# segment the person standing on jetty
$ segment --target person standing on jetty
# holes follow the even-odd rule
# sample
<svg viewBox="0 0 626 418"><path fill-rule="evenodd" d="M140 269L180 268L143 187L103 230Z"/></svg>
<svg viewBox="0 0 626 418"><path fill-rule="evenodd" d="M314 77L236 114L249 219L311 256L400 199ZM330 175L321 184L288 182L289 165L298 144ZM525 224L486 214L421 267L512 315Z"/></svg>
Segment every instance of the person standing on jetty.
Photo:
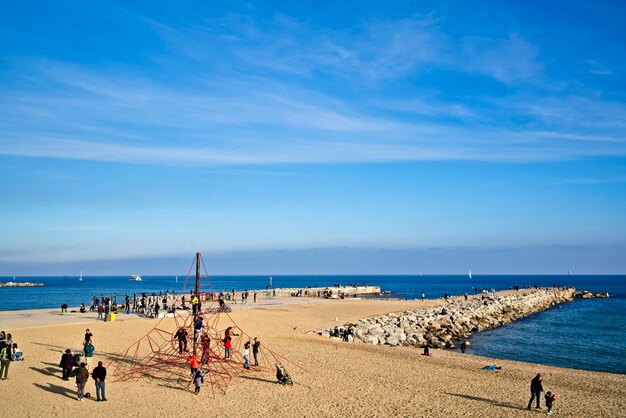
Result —
<svg viewBox="0 0 626 418"><path fill-rule="evenodd" d="M96 393L96 401L107 401L105 391L106 368L102 366L102 361L98 361L98 366L94 369L92 373L92 377L95 381Z"/></svg>
<svg viewBox="0 0 626 418"><path fill-rule="evenodd" d="M536 409L540 409L540 397L543 390L541 374L538 374L532 379L530 389L531 393L531 397L528 404L527 409L530 410L532 405L533 400L536 398Z"/></svg>
<svg viewBox="0 0 626 418"><path fill-rule="evenodd" d="M85 386L89 378L89 373L85 366L85 363L81 363L79 367L77 368L76 372L77 398L78 401L83 401L84 393Z"/></svg>

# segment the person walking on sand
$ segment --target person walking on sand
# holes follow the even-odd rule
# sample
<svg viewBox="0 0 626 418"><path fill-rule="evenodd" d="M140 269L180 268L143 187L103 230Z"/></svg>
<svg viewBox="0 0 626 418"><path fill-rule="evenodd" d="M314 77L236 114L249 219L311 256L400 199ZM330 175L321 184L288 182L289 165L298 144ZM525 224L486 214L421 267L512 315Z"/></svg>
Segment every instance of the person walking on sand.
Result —
<svg viewBox="0 0 626 418"><path fill-rule="evenodd" d="M224 358L226 359L230 359L231 356L230 355L232 344L232 339L231 337L227 335L224 339L223 341L224 343L225 357Z"/></svg>
<svg viewBox="0 0 626 418"><path fill-rule="evenodd" d="M533 400L536 398L536 409L540 409L540 395L543 390L541 374L537 374L532 380L530 385L531 397L528 404L527 409L530 410L532 405Z"/></svg>
<svg viewBox="0 0 626 418"><path fill-rule="evenodd" d="M93 354L95 350L95 348L92 343L90 339L84 346L83 350L87 369L91 369L92 362L93 358Z"/></svg>
<svg viewBox="0 0 626 418"><path fill-rule="evenodd" d="M255 291L253 295L253 300L255 304L257 301L257 292Z"/></svg>
<svg viewBox="0 0 626 418"><path fill-rule="evenodd" d="M89 378L89 373L85 366L85 363L81 363L76 372L77 398L78 401L83 401L84 397L84 392L85 386Z"/></svg>
<svg viewBox="0 0 626 418"><path fill-rule="evenodd" d="M11 360L11 354L12 346L4 344L6 345L0 350L0 380L8 380L8 372Z"/></svg>
<svg viewBox="0 0 626 418"><path fill-rule="evenodd" d="M100 320L100 319L104 319L103 314L104 316L104 308L100 303L97 308L98 315L97 319Z"/></svg>
<svg viewBox="0 0 626 418"><path fill-rule="evenodd" d="M550 416L552 411L553 403L556 399L556 395L554 394L550 391L549 391L545 393L545 401L547 409L547 415Z"/></svg>
<svg viewBox="0 0 626 418"><path fill-rule="evenodd" d="M255 337L254 340L252 347L254 362L254 366L259 366L258 360L258 356L259 350L261 344L257 337Z"/></svg>
<svg viewBox="0 0 626 418"><path fill-rule="evenodd" d="M74 359L70 349L66 349L64 354L62 355L59 366L62 368L62 379L68 382L74 363Z"/></svg>
<svg viewBox="0 0 626 418"><path fill-rule="evenodd" d="M98 361L98 366L94 369L92 373L92 377L95 381L96 393L96 401L107 401L105 391L106 368L102 365L102 361Z"/></svg>

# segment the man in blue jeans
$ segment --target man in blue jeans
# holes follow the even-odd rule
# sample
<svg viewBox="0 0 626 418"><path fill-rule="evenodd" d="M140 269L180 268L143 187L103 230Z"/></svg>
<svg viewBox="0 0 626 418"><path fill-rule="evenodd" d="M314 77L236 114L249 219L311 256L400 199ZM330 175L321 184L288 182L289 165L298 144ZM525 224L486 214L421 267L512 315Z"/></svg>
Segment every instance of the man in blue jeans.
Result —
<svg viewBox="0 0 626 418"><path fill-rule="evenodd" d="M98 361L98 366L94 369L92 373L92 377L95 381L96 391L96 401L107 401L105 393L105 387L106 369L102 365L102 361Z"/></svg>

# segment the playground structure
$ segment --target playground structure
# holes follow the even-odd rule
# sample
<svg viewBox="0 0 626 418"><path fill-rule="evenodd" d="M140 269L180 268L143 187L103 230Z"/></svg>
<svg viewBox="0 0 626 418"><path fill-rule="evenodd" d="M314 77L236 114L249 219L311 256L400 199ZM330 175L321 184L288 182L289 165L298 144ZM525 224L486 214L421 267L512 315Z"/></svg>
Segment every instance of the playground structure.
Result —
<svg viewBox="0 0 626 418"><path fill-rule="evenodd" d="M173 309L173 316L161 318L154 328L130 346L112 358L107 366L113 382L136 381L141 379L160 380L165 386L190 388L193 379L190 366L191 357L196 356L200 369L206 372L204 379L210 385L213 396L218 392L225 393L233 378L252 372L274 374L278 363L290 364L303 371L303 368L274 352L263 343L258 354L258 365L255 364L251 344L249 349L250 359L248 369L244 368L243 348L247 341L253 342L253 337L243 331L226 311L212 307L217 302L213 300L206 311L211 313L202 313L201 300L197 308L192 311ZM200 297L201 278L205 277L208 284L208 275L200 253L196 253L185 282L189 279L192 268L195 262L195 285L193 296ZM230 357L226 359L225 338L227 331L231 337ZM204 267L205 276L200 275L200 266Z"/></svg>

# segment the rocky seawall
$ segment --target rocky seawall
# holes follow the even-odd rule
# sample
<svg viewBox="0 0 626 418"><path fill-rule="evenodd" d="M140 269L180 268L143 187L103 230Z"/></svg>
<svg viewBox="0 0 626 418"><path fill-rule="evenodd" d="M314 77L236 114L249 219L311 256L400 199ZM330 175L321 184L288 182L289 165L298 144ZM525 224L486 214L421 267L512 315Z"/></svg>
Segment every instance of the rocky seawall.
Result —
<svg viewBox="0 0 626 418"><path fill-rule="evenodd" d="M489 296L475 296L466 301L462 298L447 301L438 306L389 314L362 320L331 329L316 330L317 334L327 337L342 338L349 341L396 346L411 346L439 348L455 348L455 342L469 337L475 332L499 327L550 308L558 304L570 301L577 297L609 297L602 294L591 294L587 292L581 292L571 289L549 289L521 290L512 294Z"/></svg>
<svg viewBox="0 0 626 418"><path fill-rule="evenodd" d="M5 282L7 283L0 282L0 287L35 287L44 286L44 284L42 283L20 282Z"/></svg>

